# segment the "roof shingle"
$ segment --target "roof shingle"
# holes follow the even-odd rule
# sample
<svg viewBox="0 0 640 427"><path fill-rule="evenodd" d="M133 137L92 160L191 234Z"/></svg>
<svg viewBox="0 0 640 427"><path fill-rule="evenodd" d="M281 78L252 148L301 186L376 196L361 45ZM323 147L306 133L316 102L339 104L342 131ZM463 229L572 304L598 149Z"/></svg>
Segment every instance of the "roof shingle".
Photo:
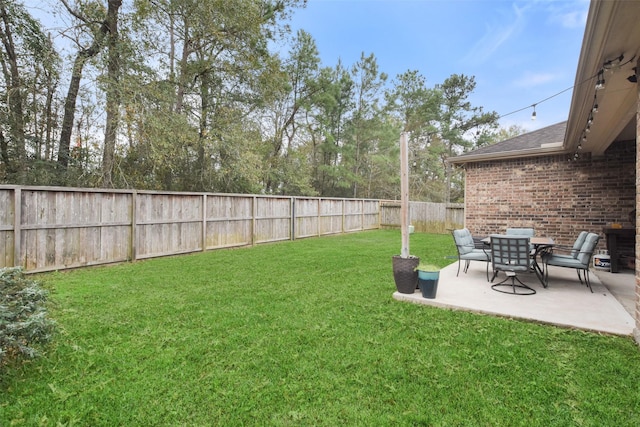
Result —
<svg viewBox="0 0 640 427"><path fill-rule="evenodd" d="M492 156L494 154L496 159L506 155L512 157L517 151L529 151L537 149L541 149L547 144L558 143L563 144L568 121L564 121L544 128L517 136L491 145L482 147L467 153L465 153L450 159L451 162L456 163L456 160L463 160L467 158Z"/></svg>

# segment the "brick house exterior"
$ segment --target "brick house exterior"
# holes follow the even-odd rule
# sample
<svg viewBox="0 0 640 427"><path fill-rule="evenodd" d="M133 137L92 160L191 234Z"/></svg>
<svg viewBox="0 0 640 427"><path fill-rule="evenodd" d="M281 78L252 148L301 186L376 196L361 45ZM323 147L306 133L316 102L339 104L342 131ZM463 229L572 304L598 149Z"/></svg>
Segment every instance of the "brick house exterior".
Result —
<svg viewBox="0 0 640 427"><path fill-rule="evenodd" d="M637 155L640 138L640 87L638 81L640 63L640 2L616 0L610 1L591 0L567 121L450 159L451 163L466 170L465 202L465 224L474 234L487 234L517 226L535 227L537 234L553 237L559 244L570 244L580 230L599 232L603 239L603 227L610 223L620 223L633 229L629 214L635 209L635 239L626 249L635 254L635 340L640 344L640 247L638 214L640 205L640 194L637 190L640 167L640 159ZM598 249L606 248L602 238Z"/></svg>
<svg viewBox="0 0 640 427"><path fill-rule="evenodd" d="M551 237L560 244L571 245L579 232L585 230L602 234L599 248L606 248L604 236L601 231L605 225L616 222L630 227L629 214L635 208L636 184L635 140L612 143L603 156L593 157L588 153L576 160L568 159L568 155L553 155L466 163L464 167L466 175L465 198L465 225L474 234L483 236L503 231L508 227L533 227L538 235Z"/></svg>
<svg viewBox="0 0 640 427"><path fill-rule="evenodd" d="M508 227L534 227L537 235L551 237L559 244L571 245L581 230L599 233L601 238L597 249L606 249L606 239L602 229L610 223L619 223L626 227L636 226L636 239L619 242L620 255L635 257L636 274L635 339L640 345L640 240L638 236L640 197L637 189L640 161L637 155L639 138L612 142L601 155L588 152L578 154L563 152L555 139L559 133L564 133L566 126L564 122L450 159L451 163L465 169L465 226L477 237L503 232ZM637 93L636 133L640 137L640 88ZM635 224L631 222L630 214L636 209Z"/></svg>

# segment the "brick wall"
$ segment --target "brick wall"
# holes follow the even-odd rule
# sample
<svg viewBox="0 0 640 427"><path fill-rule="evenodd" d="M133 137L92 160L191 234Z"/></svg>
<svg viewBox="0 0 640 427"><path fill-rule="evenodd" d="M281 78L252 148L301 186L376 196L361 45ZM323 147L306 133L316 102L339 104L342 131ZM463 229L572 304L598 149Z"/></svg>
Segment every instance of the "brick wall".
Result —
<svg viewBox="0 0 640 427"><path fill-rule="evenodd" d="M636 207L636 148L635 141L613 143L602 157L592 157L586 152L576 161L568 161L567 156L549 156L507 160L480 162L466 165L465 224L474 235L486 235L503 232L508 227L534 227L537 235L552 237L558 244L571 245L580 231L585 230L599 233L602 237L597 249L607 248L602 229L608 223L618 222L630 226L628 215Z"/></svg>

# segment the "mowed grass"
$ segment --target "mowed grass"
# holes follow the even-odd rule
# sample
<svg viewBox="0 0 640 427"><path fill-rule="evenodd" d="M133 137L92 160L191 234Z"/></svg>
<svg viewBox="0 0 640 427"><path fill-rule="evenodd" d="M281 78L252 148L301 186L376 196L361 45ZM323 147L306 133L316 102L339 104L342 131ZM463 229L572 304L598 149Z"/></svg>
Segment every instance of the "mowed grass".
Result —
<svg viewBox="0 0 640 427"><path fill-rule="evenodd" d="M37 276L50 291L50 314L58 323L59 333L42 358L5 368L0 384L0 425L161 426L317 425L552 426L640 426L640 352L633 340L394 301L391 256L400 252L400 231L384 230L209 252ZM450 235L412 234L411 252L432 263L446 265L455 251Z"/></svg>

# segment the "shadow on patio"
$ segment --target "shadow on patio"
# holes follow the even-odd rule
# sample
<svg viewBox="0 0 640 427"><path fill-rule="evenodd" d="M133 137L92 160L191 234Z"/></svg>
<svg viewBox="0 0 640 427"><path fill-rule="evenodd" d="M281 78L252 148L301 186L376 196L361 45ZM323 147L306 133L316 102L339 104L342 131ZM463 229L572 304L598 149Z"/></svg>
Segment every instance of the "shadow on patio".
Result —
<svg viewBox="0 0 640 427"><path fill-rule="evenodd" d="M537 291L536 295L524 296L504 294L491 289L491 283L487 282L485 264L480 262L472 262L467 274L462 273L456 278L457 261L441 270L436 299L424 299L419 290L412 294L393 293L393 297L398 300L445 308L461 310L527 320L564 327L618 335L632 336L634 327L634 320L628 310L633 310L633 290L636 279L632 272L612 274L592 270L590 275L593 293L584 285L580 284L575 270L550 266L548 288L544 289L534 274L526 274L518 276L528 285ZM493 283L501 281L505 276L501 272ZM603 280L611 285L603 285Z"/></svg>

